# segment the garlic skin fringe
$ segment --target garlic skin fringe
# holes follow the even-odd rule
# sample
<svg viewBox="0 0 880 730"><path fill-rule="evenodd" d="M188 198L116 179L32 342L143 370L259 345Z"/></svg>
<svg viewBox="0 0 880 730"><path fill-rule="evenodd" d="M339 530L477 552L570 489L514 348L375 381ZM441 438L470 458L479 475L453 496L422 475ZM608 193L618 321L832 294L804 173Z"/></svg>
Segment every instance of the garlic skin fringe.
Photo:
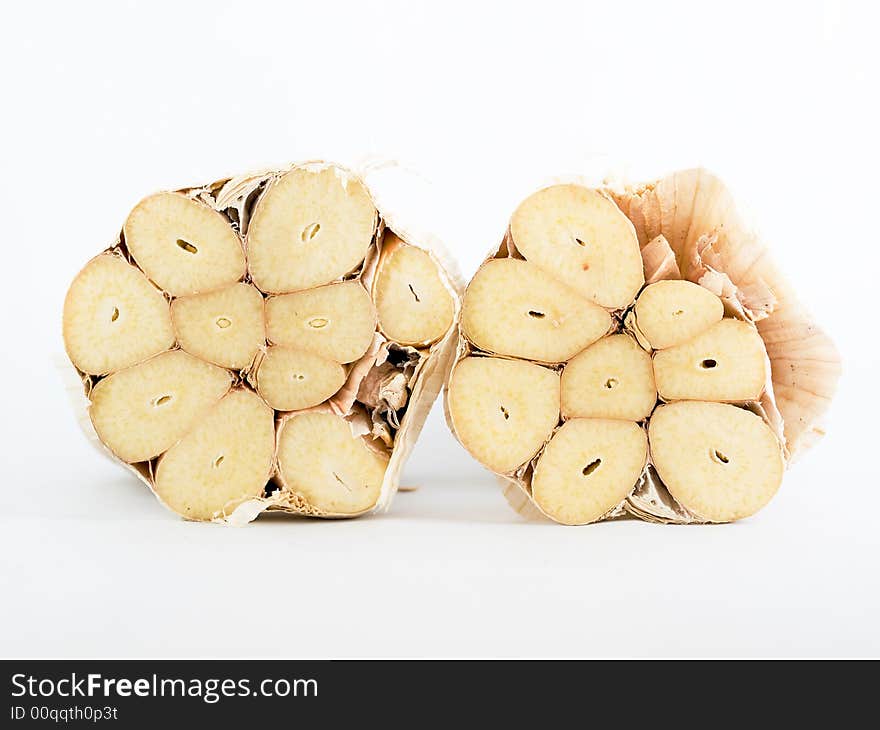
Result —
<svg viewBox="0 0 880 730"><path fill-rule="evenodd" d="M583 524L627 515L662 523L728 522L752 515L766 505L779 488L786 462L806 449L821 432L820 420L835 390L840 367L836 349L795 298L756 235L745 227L725 186L705 170L687 170L647 185L597 190L569 183L553 185L529 196L514 213L501 247L490 254L465 291L456 360L447 383L445 405L448 425L465 448L497 475L514 510L529 518L548 518L564 524ZM589 307L603 308L613 324L603 332L577 326L579 340L566 331L566 321ZM560 374L560 415L553 424L549 388L538 384ZM484 377L476 377L477 364L497 359L520 372L515 378L483 365ZM633 251L640 269L634 273Z"/></svg>
<svg viewBox="0 0 880 730"><path fill-rule="evenodd" d="M390 506L404 462L445 379L454 350L461 284L438 239L408 224L372 193L361 176L332 163L306 162L283 169L230 178L202 186L150 195L133 208L116 242L79 272L67 294L63 317L64 344L87 397L86 434L105 451L139 476L166 507L188 519L238 525L251 521L264 509L317 517L353 517Z"/></svg>

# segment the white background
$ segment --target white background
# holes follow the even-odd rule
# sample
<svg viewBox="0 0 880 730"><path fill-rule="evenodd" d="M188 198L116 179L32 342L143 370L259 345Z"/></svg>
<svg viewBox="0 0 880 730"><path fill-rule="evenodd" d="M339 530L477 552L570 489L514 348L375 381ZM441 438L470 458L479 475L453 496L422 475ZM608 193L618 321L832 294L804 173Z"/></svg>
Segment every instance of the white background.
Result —
<svg viewBox="0 0 880 730"><path fill-rule="evenodd" d="M878 332L878 19L871 3L445 2L17 3L5 9L0 31L0 155L5 273L2 286L3 441L0 513L0 656L795 656L880 654L877 501ZM576 528L522 522L510 511L491 480L449 436L436 408L405 475L420 490L399 495L389 515L334 523L268 518L241 530L185 523L162 509L140 483L95 454L78 431L55 369L63 294L78 268L109 242L132 205L146 193L315 156L354 164L366 158L395 158L419 173L410 211L430 200L436 225L469 276L500 233L519 198L550 177L568 173L654 175L702 163L730 182L807 302L841 347L846 371L821 444L792 468L777 499L757 517L730 526L666 528L631 522Z"/></svg>

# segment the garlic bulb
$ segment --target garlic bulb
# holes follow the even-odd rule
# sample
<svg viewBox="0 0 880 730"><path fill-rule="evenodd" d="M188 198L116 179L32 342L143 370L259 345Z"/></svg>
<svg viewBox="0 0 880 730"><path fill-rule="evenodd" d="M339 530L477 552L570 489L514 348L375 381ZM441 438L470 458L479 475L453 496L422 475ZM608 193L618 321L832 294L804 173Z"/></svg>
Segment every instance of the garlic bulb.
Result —
<svg viewBox="0 0 880 730"><path fill-rule="evenodd" d="M379 210L364 181L348 170L328 163L306 163L284 170L234 178L199 187L151 195L134 207L114 245L87 264L74 280L65 300L63 322L64 344L87 394L88 433L145 481L165 505L185 518L241 524L267 509L324 517L348 517L387 507L397 488L400 471L449 369L459 308L459 283L441 262L438 242L411 229L391 232L387 207Z"/></svg>

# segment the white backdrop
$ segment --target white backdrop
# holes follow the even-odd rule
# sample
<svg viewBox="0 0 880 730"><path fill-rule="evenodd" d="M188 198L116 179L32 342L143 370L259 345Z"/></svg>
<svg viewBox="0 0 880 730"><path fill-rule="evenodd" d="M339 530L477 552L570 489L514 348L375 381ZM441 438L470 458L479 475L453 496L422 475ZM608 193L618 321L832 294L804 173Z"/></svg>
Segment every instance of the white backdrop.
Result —
<svg viewBox="0 0 880 730"><path fill-rule="evenodd" d="M878 348L876 326L878 111L877 13L869 3L447 2L142 2L21 3L5 9L0 38L4 109L0 121L6 274L2 288L3 436L0 548L0 656L431 656L880 655L879 533L874 521ZM577 529L520 522L487 476L450 437L436 408L405 475L420 490L399 496L390 515L336 524L264 518L242 531L183 523L164 511L138 482L97 457L77 431L52 360L61 350L60 307L68 282L87 259L107 244L132 205L148 192L315 156L349 163L393 157L418 174L406 199L412 215L429 216L469 276L500 235L517 200L551 176L574 173L644 177L702 163L729 181L822 324L836 337L846 369L824 442L792 469L778 498L756 518L731 526L680 529L621 522Z"/></svg>

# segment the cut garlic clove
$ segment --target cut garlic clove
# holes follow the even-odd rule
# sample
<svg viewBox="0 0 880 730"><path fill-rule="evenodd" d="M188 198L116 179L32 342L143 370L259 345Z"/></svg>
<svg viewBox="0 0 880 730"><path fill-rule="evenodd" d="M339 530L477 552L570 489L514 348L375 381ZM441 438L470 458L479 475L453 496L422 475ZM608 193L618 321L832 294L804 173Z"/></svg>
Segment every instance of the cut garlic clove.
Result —
<svg viewBox="0 0 880 730"><path fill-rule="evenodd" d="M258 349L265 344L263 297L254 287L243 283L237 283L230 287L206 293L179 298L173 301L171 309L174 327L180 346L188 352L200 358L224 367L239 369L247 367L252 361Z"/></svg>
<svg viewBox="0 0 880 730"><path fill-rule="evenodd" d="M655 385L651 356L626 334L618 334L599 340L569 361L564 367L561 380L561 398L562 414L564 418L598 418L640 421L648 417L656 404L657 392Z"/></svg>
<svg viewBox="0 0 880 730"><path fill-rule="evenodd" d="M483 264L467 287L462 304L462 332L476 347L487 352L550 363L565 361L608 332L613 324L607 311L576 293L533 264L517 259L504 258L491 260Z"/></svg>
<svg viewBox="0 0 880 730"><path fill-rule="evenodd" d="M376 314L372 301L363 286L357 280L324 286L308 290L268 298L266 306L268 340L276 344L281 344L308 351L343 364L352 362L364 354L372 341L376 325Z"/></svg>
<svg viewBox="0 0 880 730"><path fill-rule="evenodd" d="M767 380L767 357L763 342L755 327L748 323L732 319L724 319L691 341L656 352L653 358L655 379L660 397L665 400L693 400L743 402L760 398Z"/></svg>
<svg viewBox="0 0 880 730"><path fill-rule="evenodd" d="M195 520L207 520L228 515L245 500L261 496L271 474L274 454L275 438L273 411L251 390L237 389L226 394L197 424L192 430L158 459L155 478L155 491L167 506L184 517Z"/></svg>
<svg viewBox="0 0 880 730"><path fill-rule="evenodd" d="M617 420L577 418L566 422L550 440L537 462L532 480L532 496L542 511L557 522L570 525L584 524L598 520L623 501L635 486L646 464L647 456L647 435L638 424Z"/></svg>
<svg viewBox="0 0 880 730"><path fill-rule="evenodd" d="M493 471L500 473L511 472L532 458L550 436L559 419L559 375L554 371L532 363L488 357L467 357L458 363L452 374L448 391L449 415L455 432L463 445L476 459Z"/></svg>
<svg viewBox="0 0 880 730"><path fill-rule="evenodd" d="M66 295L63 314L63 334L66 350L71 360L80 371L94 375L102 375L128 367L170 348L174 343L174 333L172 327L168 301L146 278L142 272L115 254L103 254L91 260L75 278Z"/></svg>
<svg viewBox="0 0 880 730"><path fill-rule="evenodd" d="M654 412L649 425L649 439L653 463L662 481L677 501L700 518L715 522L727 522L750 516L767 504L779 488L783 476L784 462L779 441L764 421L749 411L728 404L697 402L680 402L661 406Z"/></svg>
<svg viewBox="0 0 880 730"><path fill-rule="evenodd" d="M639 328L654 349L663 349L687 342L722 320L724 313L723 303L720 298L700 285L685 280L667 280L657 282L646 287L639 296L635 306L636 321Z"/></svg>
<svg viewBox="0 0 880 730"><path fill-rule="evenodd" d="M428 253L416 247L405 244L393 232L385 231L383 253L377 272L373 289L380 327L389 339L403 345L426 346L442 338L451 325L455 315L455 305L452 293L442 281L438 268Z"/></svg>
<svg viewBox="0 0 880 730"><path fill-rule="evenodd" d="M360 181L341 168L328 165L322 167L304 166L295 168L270 184L255 207L247 233L249 269L254 282L262 291L269 293L284 293L302 290L329 283L355 270L365 258L377 226L378 214L368 192Z"/></svg>
<svg viewBox="0 0 880 730"><path fill-rule="evenodd" d="M243 277L246 271L245 255L241 240L223 215L200 202L179 193L165 192L145 198L132 210L124 226L124 241L135 261L152 281L173 296L182 296L211 290L230 285Z"/></svg>
<svg viewBox="0 0 880 730"><path fill-rule="evenodd" d="M608 309L620 309L630 305L644 282L643 265L635 229L614 202L599 192L578 185L564 184L546 188L535 193L521 203L511 219L510 232L516 248L529 261L571 287L579 294Z"/></svg>
<svg viewBox="0 0 880 730"><path fill-rule="evenodd" d="M278 477L284 488L301 496L312 508L330 515L353 515L362 513L374 507L379 497L388 461L388 457L369 447L362 437L353 435L350 424L333 413L307 412L293 415L282 422L278 436Z"/></svg>
<svg viewBox="0 0 880 730"><path fill-rule="evenodd" d="M267 403L273 408L280 411L302 410L320 404L336 393L346 381L346 370L337 362L312 353L284 346L273 346L268 348L257 369L255 379L257 390Z"/></svg>
<svg viewBox="0 0 880 730"><path fill-rule="evenodd" d="M117 372L101 380L91 391L90 417L100 440L123 461L133 463L149 460L166 450L189 431L196 419L228 391L232 383L232 376L228 371L200 360L180 350L176 350L158 355L142 363Z"/></svg>

